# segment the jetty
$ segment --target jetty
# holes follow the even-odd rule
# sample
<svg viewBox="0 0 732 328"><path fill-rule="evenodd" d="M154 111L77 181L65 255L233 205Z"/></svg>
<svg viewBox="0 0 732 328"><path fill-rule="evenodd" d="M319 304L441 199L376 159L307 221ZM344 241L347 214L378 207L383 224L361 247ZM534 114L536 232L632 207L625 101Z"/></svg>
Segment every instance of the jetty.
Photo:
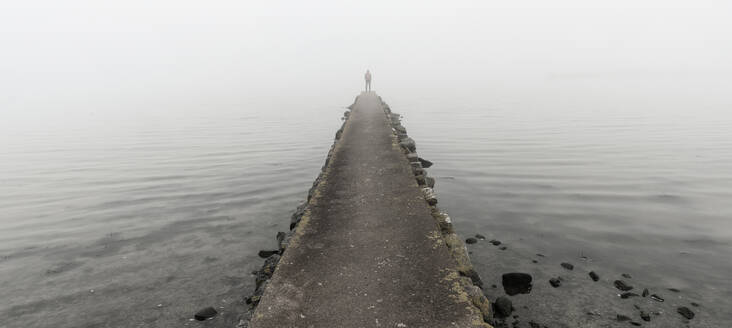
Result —
<svg viewBox="0 0 732 328"><path fill-rule="evenodd" d="M326 327L489 327L491 305L483 294L480 278L473 269L462 241L453 231L449 216L437 207L437 200L433 191L434 179L428 177L423 164L430 163L417 156L415 142L407 135L398 115L374 92L362 92L344 115L344 124L338 132L321 173L310 192L307 200L293 215L290 233L278 233L279 250L265 260L265 264L257 276L257 293L248 299L252 310L248 326L253 328Z"/></svg>

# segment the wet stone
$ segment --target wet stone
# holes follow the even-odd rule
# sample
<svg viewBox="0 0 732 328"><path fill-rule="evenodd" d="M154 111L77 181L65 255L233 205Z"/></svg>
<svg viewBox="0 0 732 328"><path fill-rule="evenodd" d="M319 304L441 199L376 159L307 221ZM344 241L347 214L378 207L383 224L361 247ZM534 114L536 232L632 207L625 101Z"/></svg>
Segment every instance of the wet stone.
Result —
<svg viewBox="0 0 732 328"><path fill-rule="evenodd" d="M526 294L530 293L532 286L532 276L528 274L524 273L507 273L502 275L502 284L506 293L510 296L518 294Z"/></svg>
<svg viewBox="0 0 732 328"><path fill-rule="evenodd" d="M592 280L596 282L597 281L599 280L599 275L593 271L592 271L588 273L590 274L589 275Z"/></svg>
<svg viewBox="0 0 732 328"><path fill-rule="evenodd" d="M650 316L647 312L641 311L640 314L641 319L648 322L649 321L651 320Z"/></svg>
<svg viewBox="0 0 732 328"><path fill-rule="evenodd" d="M433 164L432 162L427 160L420 157L419 159L418 157L419 162L421 163L422 167L427 168L431 167Z"/></svg>
<svg viewBox="0 0 732 328"><path fill-rule="evenodd" d="M676 292L676 293L680 292L680 290L675 288L668 288L669 291Z"/></svg>
<svg viewBox="0 0 732 328"><path fill-rule="evenodd" d="M497 246L501 244L501 241L497 240L493 239L495 240L491 240L490 243L495 246Z"/></svg>
<svg viewBox="0 0 732 328"><path fill-rule="evenodd" d="M647 297L649 294L649 290L646 288L645 288L642 293L643 298L644 297Z"/></svg>
<svg viewBox="0 0 732 328"><path fill-rule="evenodd" d="M632 278L630 274L624 273L620 275L625 278L630 279Z"/></svg>
<svg viewBox="0 0 732 328"><path fill-rule="evenodd" d="M693 319L695 315L695 313L688 308L686 307L680 307L678 308L677 309L677 313L681 314L683 317L689 320Z"/></svg>
<svg viewBox="0 0 732 328"><path fill-rule="evenodd" d="M565 262L561 263L561 266L566 269L569 270L573 270L574 266L570 263Z"/></svg>
<svg viewBox="0 0 732 328"><path fill-rule="evenodd" d="M480 240L485 240L486 238L486 237L480 234L476 234L475 237L476 238Z"/></svg>
<svg viewBox="0 0 732 328"><path fill-rule="evenodd" d="M632 319L629 317L624 315L618 314L617 313L616 320L622 322L626 321L630 321Z"/></svg>
<svg viewBox="0 0 732 328"><path fill-rule="evenodd" d="M561 286L561 280L558 278L551 278L549 281L550 285L555 288Z"/></svg>
<svg viewBox="0 0 732 328"><path fill-rule="evenodd" d="M203 321L214 317L217 313L217 311L212 307L207 307L198 311L194 316L195 319L199 321Z"/></svg>
<svg viewBox="0 0 732 328"><path fill-rule="evenodd" d="M633 286L631 286L625 283L624 281L620 280L615 280L614 282L614 286L618 289L622 291L628 291L633 289Z"/></svg>
<svg viewBox="0 0 732 328"><path fill-rule="evenodd" d="M501 318L505 318L510 316L513 310L512 301L506 297L501 297L497 298L493 304L493 308L495 316Z"/></svg>
<svg viewBox="0 0 732 328"><path fill-rule="evenodd" d="M627 293L623 293L619 296L623 299L626 299L632 297L638 297L639 295L635 293L629 292L625 292Z"/></svg>
<svg viewBox="0 0 732 328"><path fill-rule="evenodd" d="M649 297L653 300L659 302L664 302L664 299L661 297L655 294L653 294Z"/></svg>
<svg viewBox="0 0 732 328"><path fill-rule="evenodd" d="M476 238L470 237L471 238L467 238L465 241L466 244L473 244L477 243L478 240Z"/></svg>
<svg viewBox="0 0 732 328"><path fill-rule="evenodd" d="M505 246L501 246L503 247L499 247L499 250L505 250L508 248Z"/></svg>

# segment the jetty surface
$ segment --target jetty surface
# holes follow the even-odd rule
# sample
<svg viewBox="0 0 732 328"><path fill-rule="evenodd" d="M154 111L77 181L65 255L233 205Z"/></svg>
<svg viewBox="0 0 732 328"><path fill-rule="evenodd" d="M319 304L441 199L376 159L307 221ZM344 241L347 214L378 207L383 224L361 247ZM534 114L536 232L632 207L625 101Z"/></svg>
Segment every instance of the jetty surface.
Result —
<svg viewBox="0 0 732 328"><path fill-rule="evenodd" d="M393 126L389 113L381 99L374 92L364 92L356 99L318 184L271 278L268 282L250 323L251 328L317 327L489 327L465 287L466 276L460 273L459 264L443 237L444 232L434 215L434 208L426 201L424 188L415 179L414 166L407 157Z"/></svg>

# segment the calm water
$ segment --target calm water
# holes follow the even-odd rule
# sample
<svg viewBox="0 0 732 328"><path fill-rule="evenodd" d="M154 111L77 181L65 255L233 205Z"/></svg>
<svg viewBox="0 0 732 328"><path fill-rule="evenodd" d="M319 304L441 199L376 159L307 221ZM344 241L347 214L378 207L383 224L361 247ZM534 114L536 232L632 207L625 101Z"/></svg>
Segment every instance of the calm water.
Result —
<svg viewBox="0 0 732 328"><path fill-rule="evenodd" d="M537 88L507 92L480 89L474 93L385 91L380 93L395 111L404 115L406 127L417 142L420 155L436 163L428 172L436 178L441 207L449 212L462 236L478 233L500 240L509 248L503 252L485 242L471 246L474 262L488 284L495 283L505 271L531 271L537 281L534 294L516 298L541 313L556 312L549 319L580 324L589 299L620 312L631 304L619 302L612 288L583 288L579 279L568 276L567 288L552 290L542 285L551 275L564 274L557 268L560 261L574 262L578 277L593 269L609 282L625 272L633 276L633 284L664 293L671 323L680 322L673 305L699 302L692 327L729 326L732 302L732 163L732 102L718 82L700 90L646 82L554 78ZM253 290L251 271L261 264L257 250L274 247L274 233L288 229L289 214L302 199L322 164L344 107L352 101L352 94L337 97L323 96L322 103L283 112L276 106L228 111L199 111L166 116L147 115L131 119L82 114L76 126L39 118L6 125L0 135L0 310L6 327L160 327L187 326L229 327L234 321L243 296ZM224 315L204 324L189 321L196 309L215 305ZM530 263L537 252L547 256L538 263ZM537 295L553 300L537 302L528 298ZM660 318L649 325L665 323Z"/></svg>

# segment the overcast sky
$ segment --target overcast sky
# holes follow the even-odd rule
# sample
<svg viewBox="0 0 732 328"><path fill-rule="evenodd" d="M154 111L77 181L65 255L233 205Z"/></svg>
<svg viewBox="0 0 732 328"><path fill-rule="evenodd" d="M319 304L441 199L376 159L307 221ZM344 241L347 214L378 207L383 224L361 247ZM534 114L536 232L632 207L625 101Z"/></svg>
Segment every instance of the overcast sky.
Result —
<svg viewBox="0 0 732 328"><path fill-rule="evenodd" d="M127 0L123 1L25 0L1 2L0 9L0 109L7 118L19 113L81 111L150 111L208 107L221 109L275 101L286 103L356 94L362 86L362 74L368 67L374 72L374 89L391 92L467 88L479 90L485 86L515 83L550 76L633 74L660 75L672 78L694 75L728 79L732 70L732 1L687 0L683 1L658 0L470 1L240 1Z"/></svg>

